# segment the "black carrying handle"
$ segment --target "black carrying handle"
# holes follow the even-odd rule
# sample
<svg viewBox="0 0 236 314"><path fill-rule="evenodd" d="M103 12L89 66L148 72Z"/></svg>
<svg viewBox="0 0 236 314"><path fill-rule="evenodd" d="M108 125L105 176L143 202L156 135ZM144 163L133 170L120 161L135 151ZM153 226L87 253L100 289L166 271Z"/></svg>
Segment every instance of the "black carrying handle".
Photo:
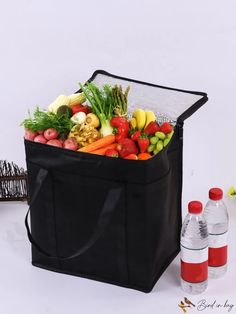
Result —
<svg viewBox="0 0 236 314"><path fill-rule="evenodd" d="M41 168L36 178L36 188L33 193L30 203L30 206L27 212L25 219L25 224L27 232L28 238L32 245L41 253L46 256L50 258L54 258L64 260L68 260L79 256L83 254L93 246L101 236L108 225L118 202L122 191L122 187L115 188L111 188L108 193L105 200L104 204L97 222L97 224L93 233L87 242L83 246L70 256L64 257L54 256L50 254L40 247L40 246L33 237L30 230L28 222L28 218L32 205L36 199L39 193L44 181L48 174L47 170Z"/></svg>

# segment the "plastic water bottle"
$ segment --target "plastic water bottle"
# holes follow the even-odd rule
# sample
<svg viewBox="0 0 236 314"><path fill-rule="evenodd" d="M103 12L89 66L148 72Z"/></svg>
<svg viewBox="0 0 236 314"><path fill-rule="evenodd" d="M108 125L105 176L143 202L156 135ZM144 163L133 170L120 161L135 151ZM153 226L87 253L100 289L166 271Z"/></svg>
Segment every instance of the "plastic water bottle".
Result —
<svg viewBox="0 0 236 314"><path fill-rule="evenodd" d="M209 200L204 210L204 216L207 222L209 234L209 252L208 263L209 267L208 272L210 278L217 278L222 276L227 270L227 250L228 248L227 243L228 223L229 221L227 209L222 199L223 197L223 191L218 188L212 188L209 192Z"/></svg>
<svg viewBox="0 0 236 314"><path fill-rule="evenodd" d="M188 213L186 217L182 226L181 235L181 286L184 291L191 294L198 294L203 292L207 288L208 282L208 233L206 221L202 213L202 203L198 201L193 201L188 204Z"/></svg>

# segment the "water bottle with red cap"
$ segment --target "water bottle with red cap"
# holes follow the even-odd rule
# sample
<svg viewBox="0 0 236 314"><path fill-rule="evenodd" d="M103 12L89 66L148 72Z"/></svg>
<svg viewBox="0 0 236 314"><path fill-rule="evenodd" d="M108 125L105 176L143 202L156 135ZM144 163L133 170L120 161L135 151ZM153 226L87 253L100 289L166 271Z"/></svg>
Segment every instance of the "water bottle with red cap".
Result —
<svg viewBox="0 0 236 314"><path fill-rule="evenodd" d="M204 210L204 216L207 222L209 234L209 261L208 259L209 270L208 270L210 278L217 278L222 276L227 270L227 252L228 248L227 243L228 225L229 221L228 214L226 206L223 201L223 191L219 188L213 188L209 190L209 199Z"/></svg>
<svg viewBox="0 0 236 314"><path fill-rule="evenodd" d="M181 233L181 286L184 291L191 294L197 294L203 292L207 288L208 282L208 233L206 221L202 213L202 203L198 201L193 201L188 204L188 213L186 217L182 226Z"/></svg>

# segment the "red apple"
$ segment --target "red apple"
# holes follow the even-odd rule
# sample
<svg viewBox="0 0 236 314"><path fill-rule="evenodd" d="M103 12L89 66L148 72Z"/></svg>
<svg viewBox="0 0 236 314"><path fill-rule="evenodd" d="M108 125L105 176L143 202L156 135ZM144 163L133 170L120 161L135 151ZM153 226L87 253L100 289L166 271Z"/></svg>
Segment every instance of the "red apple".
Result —
<svg viewBox="0 0 236 314"><path fill-rule="evenodd" d="M36 137L38 133L36 132L34 132L28 129L25 129L25 133L24 137L26 140L30 140L33 141L35 137Z"/></svg>
<svg viewBox="0 0 236 314"><path fill-rule="evenodd" d="M58 134L58 132L53 128L47 128L49 129L45 130L43 134L46 139L49 140L53 140L57 138Z"/></svg>
<svg viewBox="0 0 236 314"><path fill-rule="evenodd" d="M47 142L47 141L43 135L38 135L34 138L34 142L38 142L44 144Z"/></svg>
<svg viewBox="0 0 236 314"><path fill-rule="evenodd" d="M78 145L76 139L72 138L68 138L70 139L66 139L63 144L63 147L67 149L69 149L75 151L78 149Z"/></svg>
<svg viewBox="0 0 236 314"><path fill-rule="evenodd" d="M64 139L61 138L58 139L61 143L63 147Z"/></svg>
<svg viewBox="0 0 236 314"><path fill-rule="evenodd" d="M50 140L46 143L49 145L58 147L62 147L62 142L61 144L60 140L54 139Z"/></svg>
<svg viewBox="0 0 236 314"><path fill-rule="evenodd" d="M44 130L40 130L39 132L38 130L38 134L40 134L40 135L44 133Z"/></svg>

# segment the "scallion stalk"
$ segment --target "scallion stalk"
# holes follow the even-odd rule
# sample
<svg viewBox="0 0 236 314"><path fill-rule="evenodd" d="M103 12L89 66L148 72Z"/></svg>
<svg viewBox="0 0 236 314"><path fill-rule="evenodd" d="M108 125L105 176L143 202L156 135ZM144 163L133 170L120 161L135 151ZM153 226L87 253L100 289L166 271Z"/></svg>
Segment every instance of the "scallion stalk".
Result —
<svg viewBox="0 0 236 314"><path fill-rule="evenodd" d="M79 84L86 98L89 102L91 105L93 111L98 117L100 121L101 125L100 134L101 132L102 137L113 133L113 129L111 125L110 124L110 120L111 120L114 108L114 104L112 102L111 96L112 88L108 85L104 85L102 89L100 89L94 84L88 81L84 87L81 83Z"/></svg>

